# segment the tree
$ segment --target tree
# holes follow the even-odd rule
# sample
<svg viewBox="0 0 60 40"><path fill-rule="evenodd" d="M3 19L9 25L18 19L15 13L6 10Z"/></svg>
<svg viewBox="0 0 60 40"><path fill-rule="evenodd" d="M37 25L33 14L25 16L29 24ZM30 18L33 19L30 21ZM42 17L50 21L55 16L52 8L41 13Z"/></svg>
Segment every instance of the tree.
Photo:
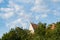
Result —
<svg viewBox="0 0 60 40"><path fill-rule="evenodd" d="M46 30L46 23L42 24L44 23L38 23L38 29L35 30L35 33L38 35L39 39L40 40L45 40L45 36Z"/></svg>
<svg viewBox="0 0 60 40"><path fill-rule="evenodd" d="M0 40L1 40L1 39L0 38Z"/></svg>
<svg viewBox="0 0 60 40"><path fill-rule="evenodd" d="M17 36L14 29L11 29L10 32L7 33L2 36L2 40L16 40L17 38Z"/></svg>
<svg viewBox="0 0 60 40"><path fill-rule="evenodd" d="M22 30L24 29L17 27L14 29L12 29L7 33L2 36L2 40L28 40L29 39L29 35L28 32L30 31L26 30Z"/></svg>
<svg viewBox="0 0 60 40"><path fill-rule="evenodd" d="M28 30L24 30L21 28L17 27L15 30L19 40L26 40L28 37Z"/></svg>
<svg viewBox="0 0 60 40"><path fill-rule="evenodd" d="M46 34L46 40L60 40L60 22L58 22L54 25L57 27L53 30L50 29L51 25L48 29L47 27Z"/></svg>
<svg viewBox="0 0 60 40"><path fill-rule="evenodd" d="M57 22L56 25L56 32L57 40L60 40L60 22Z"/></svg>
<svg viewBox="0 0 60 40"><path fill-rule="evenodd" d="M56 28L55 26L54 30L51 30L51 29L52 24L49 24L46 29L46 23L42 23L40 22L38 23L38 27L39 28L35 29L35 33L33 34L31 34L29 30L25 29L24 29L17 27L15 29L11 29L8 33L3 34L2 38L0 40L60 40L60 22L55 23Z"/></svg>

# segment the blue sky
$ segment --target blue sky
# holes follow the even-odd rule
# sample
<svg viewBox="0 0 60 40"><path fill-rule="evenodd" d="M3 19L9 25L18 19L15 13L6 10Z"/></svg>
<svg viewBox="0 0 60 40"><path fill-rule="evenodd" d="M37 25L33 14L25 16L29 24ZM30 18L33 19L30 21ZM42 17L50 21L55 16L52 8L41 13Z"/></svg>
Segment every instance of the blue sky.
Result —
<svg viewBox="0 0 60 40"><path fill-rule="evenodd" d="M36 24L41 21L41 22L49 24L54 23L58 21L60 21L60 0L0 0L0 38L3 34L4 33L8 32L11 28L15 28L16 26L23 27L23 29L28 29L29 27L30 22L36 23Z"/></svg>

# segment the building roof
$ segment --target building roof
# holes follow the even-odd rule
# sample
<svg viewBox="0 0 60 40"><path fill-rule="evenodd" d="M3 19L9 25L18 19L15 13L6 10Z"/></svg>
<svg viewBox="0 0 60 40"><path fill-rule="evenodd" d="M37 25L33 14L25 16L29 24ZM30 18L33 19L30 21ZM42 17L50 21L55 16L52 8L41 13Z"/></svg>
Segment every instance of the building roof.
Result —
<svg viewBox="0 0 60 40"><path fill-rule="evenodd" d="M38 27L38 25L33 23L30 24L32 25L33 29L37 29Z"/></svg>
<svg viewBox="0 0 60 40"><path fill-rule="evenodd" d="M55 24L52 24L51 29L55 29L56 25L55 27Z"/></svg>

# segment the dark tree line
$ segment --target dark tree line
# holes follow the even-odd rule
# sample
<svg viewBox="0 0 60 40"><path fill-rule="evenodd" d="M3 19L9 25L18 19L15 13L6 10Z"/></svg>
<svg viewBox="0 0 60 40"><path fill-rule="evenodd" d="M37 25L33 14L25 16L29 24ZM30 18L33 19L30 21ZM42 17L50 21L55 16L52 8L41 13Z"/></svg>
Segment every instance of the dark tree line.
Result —
<svg viewBox="0 0 60 40"><path fill-rule="evenodd" d="M50 29L52 24L49 24L46 28L46 23L42 23L40 22L36 25L38 25L38 28L36 29L34 34L31 34L29 30L24 29L17 27L15 29L11 29L8 33L3 34L2 38L0 40L60 40L60 22L56 22L55 25L56 26L55 29L52 30Z"/></svg>

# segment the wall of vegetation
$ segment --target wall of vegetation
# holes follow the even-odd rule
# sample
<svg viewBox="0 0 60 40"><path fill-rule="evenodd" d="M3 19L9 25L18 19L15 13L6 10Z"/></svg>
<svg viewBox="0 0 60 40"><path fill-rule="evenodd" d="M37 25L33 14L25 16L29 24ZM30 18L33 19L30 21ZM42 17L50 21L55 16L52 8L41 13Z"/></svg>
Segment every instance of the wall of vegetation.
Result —
<svg viewBox="0 0 60 40"><path fill-rule="evenodd" d="M3 34L2 38L0 40L60 40L60 22L56 22L55 24L56 28L53 30L50 29L50 25L51 25L50 23L49 25L46 29L46 23L40 23L39 21L38 26L38 28L36 29L34 34L31 34L29 30L24 29L24 31L22 28L16 27L15 29L11 29L8 33Z"/></svg>

